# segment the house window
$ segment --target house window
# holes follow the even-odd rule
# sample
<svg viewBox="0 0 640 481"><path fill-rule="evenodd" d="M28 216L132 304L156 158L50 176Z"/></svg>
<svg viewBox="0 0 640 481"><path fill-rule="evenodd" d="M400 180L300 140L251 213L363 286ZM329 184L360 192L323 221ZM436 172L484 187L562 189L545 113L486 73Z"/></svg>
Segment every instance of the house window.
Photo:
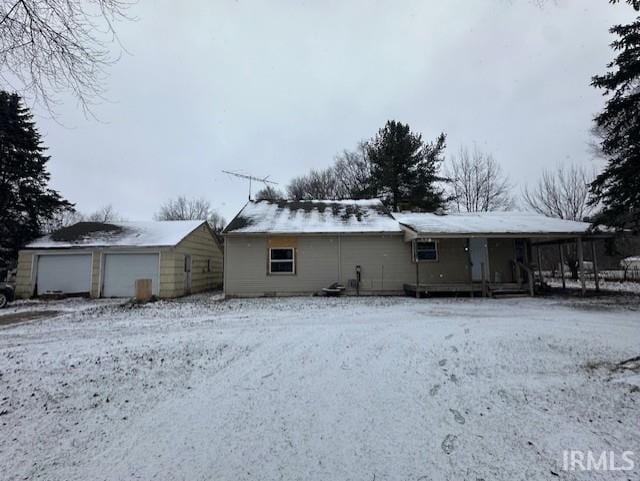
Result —
<svg viewBox="0 0 640 481"><path fill-rule="evenodd" d="M418 262L427 261L438 261L437 241L417 240L414 243L414 261Z"/></svg>
<svg viewBox="0 0 640 481"><path fill-rule="evenodd" d="M295 272L295 261L294 248L271 248L269 251L269 274L291 274Z"/></svg>
<svg viewBox="0 0 640 481"><path fill-rule="evenodd" d="M207 259L207 272L211 272L211 259L209 259L211 258Z"/></svg>

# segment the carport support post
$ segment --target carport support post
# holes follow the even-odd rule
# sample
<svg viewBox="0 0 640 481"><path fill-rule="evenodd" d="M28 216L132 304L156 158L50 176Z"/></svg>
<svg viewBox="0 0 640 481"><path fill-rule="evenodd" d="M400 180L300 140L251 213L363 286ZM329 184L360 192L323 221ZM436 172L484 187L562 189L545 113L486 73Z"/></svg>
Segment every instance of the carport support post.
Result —
<svg viewBox="0 0 640 481"><path fill-rule="evenodd" d="M540 286L542 287L544 283L543 275L542 270L542 264L541 247L539 244L537 247L536 245L537 257L538 271L540 282Z"/></svg>
<svg viewBox="0 0 640 481"><path fill-rule="evenodd" d="M592 254L593 272L594 272L595 288L596 292L599 292L600 288L599 283L599 275L597 262L596 245L594 240L592 240L591 243Z"/></svg>
<svg viewBox="0 0 640 481"><path fill-rule="evenodd" d="M562 283L562 287L564 291L566 288L566 283L564 269L565 265L564 256L564 245L561 243L558 244L559 249L560 261L560 268Z"/></svg>
<svg viewBox="0 0 640 481"><path fill-rule="evenodd" d="M419 263L416 255L416 291L415 295L417 299L418 298L420 297L419 284Z"/></svg>
<svg viewBox="0 0 640 481"><path fill-rule="evenodd" d="M581 238L577 238L576 241L578 257L579 268L579 272L581 287L581 292L583 296L586 294L586 289L584 269L584 262L583 243Z"/></svg>
<svg viewBox="0 0 640 481"><path fill-rule="evenodd" d="M474 296L473 269L473 264L471 260L471 251L470 242L471 238L468 238L467 241L466 246L468 262L469 276L470 293L470 297L473 298Z"/></svg>

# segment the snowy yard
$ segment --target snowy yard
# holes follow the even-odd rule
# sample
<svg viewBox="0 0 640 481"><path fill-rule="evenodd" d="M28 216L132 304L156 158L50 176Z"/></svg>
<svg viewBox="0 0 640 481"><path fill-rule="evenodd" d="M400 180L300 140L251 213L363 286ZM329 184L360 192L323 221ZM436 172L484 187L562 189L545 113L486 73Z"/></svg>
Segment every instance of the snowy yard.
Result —
<svg viewBox="0 0 640 481"><path fill-rule="evenodd" d="M206 295L130 308L110 302L68 301L17 305L12 311L53 310L57 316L0 328L0 452L2 480L44 479L48 480L203 479L402 480L638 479L640 472L639 373L615 365L640 353L640 302L637 297L504 299L306 298L219 301ZM635 472L574 473L561 470L564 449L586 449L636 453Z"/></svg>

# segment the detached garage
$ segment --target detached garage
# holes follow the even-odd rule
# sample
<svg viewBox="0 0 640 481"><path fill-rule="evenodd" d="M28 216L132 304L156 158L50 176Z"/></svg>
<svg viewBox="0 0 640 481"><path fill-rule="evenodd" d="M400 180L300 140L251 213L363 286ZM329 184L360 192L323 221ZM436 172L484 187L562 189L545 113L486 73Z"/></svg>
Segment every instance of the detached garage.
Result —
<svg viewBox="0 0 640 481"><path fill-rule="evenodd" d="M111 224L88 222L81 222L62 229L29 244L19 255L16 288L16 295L23 298L46 295L84 295L92 297L133 297L136 279L152 279L152 294L164 298L176 297L219 287L222 283L222 252L213 232L205 221L157 221L153 222L120 222Z"/></svg>

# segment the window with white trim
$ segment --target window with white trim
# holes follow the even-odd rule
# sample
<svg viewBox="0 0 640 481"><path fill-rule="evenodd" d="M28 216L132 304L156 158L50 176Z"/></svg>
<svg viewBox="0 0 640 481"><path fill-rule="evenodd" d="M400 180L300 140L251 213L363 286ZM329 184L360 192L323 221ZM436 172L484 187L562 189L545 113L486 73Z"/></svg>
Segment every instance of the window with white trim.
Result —
<svg viewBox="0 0 640 481"><path fill-rule="evenodd" d="M421 240L419 239L414 241L414 261L418 262L433 261L438 261L438 256L437 241L427 240Z"/></svg>
<svg viewBox="0 0 640 481"><path fill-rule="evenodd" d="M269 248L269 274L291 274L295 273L295 248Z"/></svg>

